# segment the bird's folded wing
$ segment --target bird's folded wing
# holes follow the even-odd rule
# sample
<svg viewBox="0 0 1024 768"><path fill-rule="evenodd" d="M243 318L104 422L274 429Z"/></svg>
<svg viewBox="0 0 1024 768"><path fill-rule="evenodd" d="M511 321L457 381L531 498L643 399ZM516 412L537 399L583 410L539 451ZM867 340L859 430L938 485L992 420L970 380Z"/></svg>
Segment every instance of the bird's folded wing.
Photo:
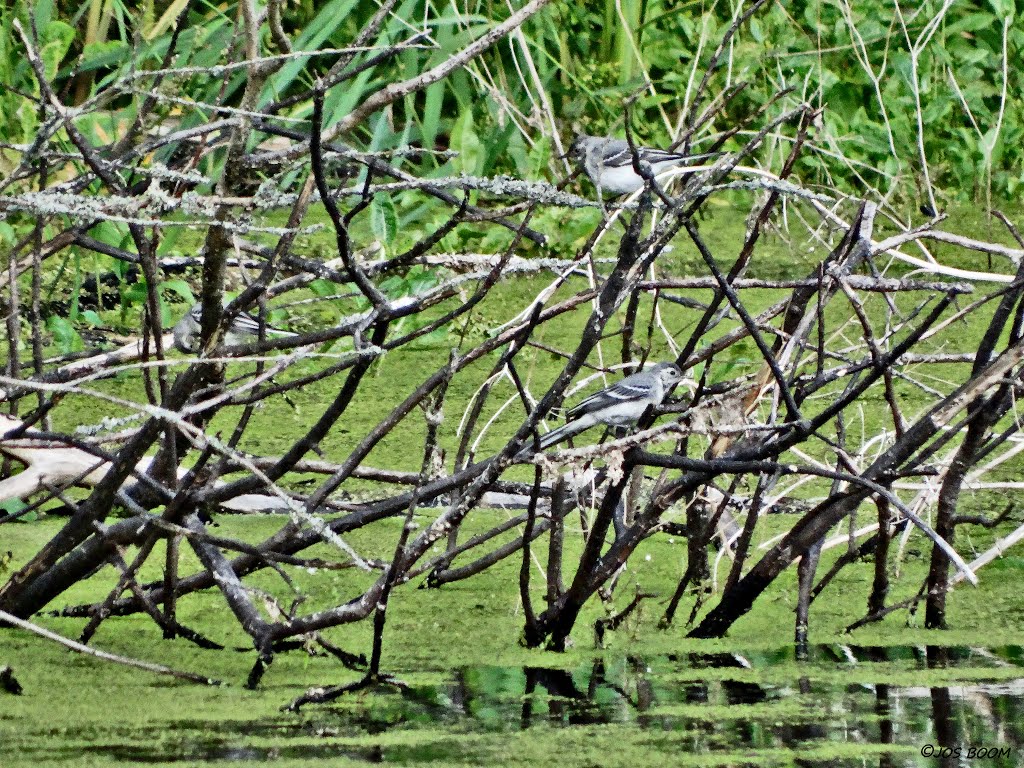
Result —
<svg viewBox="0 0 1024 768"><path fill-rule="evenodd" d="M568 411L566 417L568 421L578 418L584 414L599 411L619 403L648 399L652 393L652 385L645 381L630 381L631 376L611 386L592 395L584 400Z"/></svg>
<svg viewBox="0 0 1024 768"><path fill-rule="evenodd" d="M236 332L244 333L256 336L259 332L260 325L258 320L248 313L242 312L237 315L232 321L231 325L231 329Z"/></svg>
<svg viewBox="0 0 1024 768"><path fill-rule="evenodd" d="M604 166L612 168L631 166L633 161L632 153L628 145L620 147L610 147L606 149L603 159ZM642 161L651 164L656 164L669 161L679 161L684 160L685 156L679 154L646 147L637 147L637 153Z"/></svg>
<svg viewBox="0 0 1024 768"><path fill-rule="evenodd" d="M241 313L232 321L231 330L236 333L254 336L258 336L260 329L260 322L256 317L248 313ZM296 334L267 325L265 329L266 333L279 336L295 336Z"/></svg>

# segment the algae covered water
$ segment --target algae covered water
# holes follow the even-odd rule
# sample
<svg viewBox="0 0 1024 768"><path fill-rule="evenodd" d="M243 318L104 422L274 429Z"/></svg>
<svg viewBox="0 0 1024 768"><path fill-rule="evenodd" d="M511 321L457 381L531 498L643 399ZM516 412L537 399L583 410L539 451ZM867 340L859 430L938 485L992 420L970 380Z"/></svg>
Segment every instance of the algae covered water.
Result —
<svg viewBox="0 0 1024 768"><path fill-rule="evenodd" d="M0 668L8 664L24 690L20 696L0 692L0 766L7 768L130 765L208 765L343 766L379 763L408 766L557 766L564 768L666 766L1024 766L1024 648L1020 648L1020 559L1008 556L995 565L1004 577L986 579L978 590L951 593L951 631L921 630L905 612L847 635L842 629L864 611L859 600L815 601L808 658L798 661L792 643L791 582L748 614L728 638L713 641L686 639L684 626L656 629L664 598L652 598L596 648L591 626L604 615L602 605L590 605L565 653L526 649L517 643L523 620L513 585L518 562L505 560L473 580L436 590L404 588L394 594L385 636L382 669L404 682L406 687L376 686L292 714L281 708L311 687L351 682L361 676L325 654L314 655L301 648L278 654L255 692L242 686L256 656L247 637L225 618L217 592L198 592L179 604L179 617L226 647L206 650L184 640L166 641L145 614L108 619L90 645L98 649L220 679L224 686L202 686L81 656L17 628L0 630ZM646 556L629 575L664 596L672 593L683 543L659 536L645 542ZM306 594L331 602L351 593L359 574L324 570L314 574L295 569ZM23 557L52 535L60 522L46 519L30 525L6 526L4 544ZM331 642L356 654L370 648L371 626L362 621L331 633ZM100 600L116 583L117 573L110 567L67 595L69 602ZM871 562L857 562L839 576L839 591L859 593L872 571ZM274 519L254 518L221 524L258 540L276 527ZM66 637L78 637L84 620L40 615L32 620ZM924 571L921 559L910 554L906 562L908 591ZM277 586L268 577L253 584L269 591ZM352 543L373 552L372 541L355 538Z"/></svg>
<svg viewBox="0 0 1024 768"><path fill-rule="evenodd" d="M204 704L211 691L137 676L132 687L139 719L118 712L82 723L53 721L41 708L29 719L26 697L4 697L0 718L0 765L199 765L268 763L278 765L556 765L565 766L713 765L889 766L954 765L1016 766L1024 763L1024 649L1017 647L865 647L831 644L811 647L808 660L796 662L791 650L683 654L645 658L605 654L571 667L472 665L410 683L405 689L379 686L338 701L335 705L285 713L254 703L274 696L275 687L258 694L220 691L213 696L240 696L253 704L249 718L243 708L208 720ZM148 710L170 691L175 705L157 713ZM67 689L46 694L54 701L67 694ZM102 710L105 702L93 701L93 710Z"/></svg>

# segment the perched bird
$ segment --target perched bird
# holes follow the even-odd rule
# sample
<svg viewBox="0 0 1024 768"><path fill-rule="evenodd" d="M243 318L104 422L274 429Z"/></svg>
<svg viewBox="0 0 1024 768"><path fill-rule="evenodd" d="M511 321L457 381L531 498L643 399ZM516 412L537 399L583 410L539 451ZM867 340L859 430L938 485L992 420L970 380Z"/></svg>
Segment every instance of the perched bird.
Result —
<svg viewBox="0 0 1024 768"><path fill-rule="evenodd" d="M645 179L636 172L633 166L633 153L627 141L605 137L596 137L582 134L575 137L567 154L580 164L598 190L617 196L634 192L643 187ZM714 157L721 153L712 153L697 155L685 155L652 148L637 146L636 151L641 163L649 166L654 176L676 167Z"/></svg>
<svg viewBox="0 0 1024 768"><path fill-rule="evenodd" d="M202 308L200 302L191 307L173 328L174 345L180 352L193 353L198 350L202 319ZM258 339L260 324L258 319L248 313L240 312L232 320L224 336L223 343L229 346L245 344ZM265 330L268 335L283 337L295 336L296 334L271 327L266 325Z"/></svg>
<svg viewBox="0 0 1024 768"><path fill-rule="evenodd" d="M542 450L577 434L597 424L619 427L633 425L650 406L660 405L673 385L682 379L682 371L675 363L659 363L649 368L626 377L607 388L593 394L568 411L566 415L566 424L542 436L539 444ZM519 456L527 454L533 449L527 447Z"/></svg>

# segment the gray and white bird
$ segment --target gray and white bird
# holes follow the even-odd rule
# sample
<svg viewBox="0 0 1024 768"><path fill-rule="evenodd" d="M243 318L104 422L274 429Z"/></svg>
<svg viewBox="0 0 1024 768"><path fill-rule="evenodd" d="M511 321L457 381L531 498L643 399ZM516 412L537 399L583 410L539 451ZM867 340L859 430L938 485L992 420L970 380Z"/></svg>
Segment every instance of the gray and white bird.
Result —
<svg viewBox="0 0 1024 768"><path fill-rule="evenodd" d="M644 187L644 178L633 168L633 153L627 141L608 137L598 137L583 134L576 135L567 154L580 164L598 190L617 196L634 192ZM669 170L686 164L695 163L718 156L720 152L695 155L686 155L653 148L637 146L636 150L640 163L648 165L655 177Z"/></svg>
<svg viewBox="0 0 1024 768"><path fill-rule="evenodd" d="M202 307L200 302L191 307L173 328L174 345L180 352L191 353L198 352L202 320ZM223 344L230 346L246 344L258 339L260 323L257 318L246 312L240 312L232 320L223 338ZM271 327L266 325L265 329L268 336L286 337L295 336L296 334Z"/></svg>
<svg viewBox="0 0 1024 768"><path fill-rule="evenodd" d="M674 384L682 380L682 370L674 363L659 363L640 372L628 376L610 386L591 395L569 410L566 415L566 424L547 433L541 437L540 446L542 450L599 424L615 427L622 427L634 424L649 407L660 405ZM526 448L520 455L528 454L532 448Z"/></svg>

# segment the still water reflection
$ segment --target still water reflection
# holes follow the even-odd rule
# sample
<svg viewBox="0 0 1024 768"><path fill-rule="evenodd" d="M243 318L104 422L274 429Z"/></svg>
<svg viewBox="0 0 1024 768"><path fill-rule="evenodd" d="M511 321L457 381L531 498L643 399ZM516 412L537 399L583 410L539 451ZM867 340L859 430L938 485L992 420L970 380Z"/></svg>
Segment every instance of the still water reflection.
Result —
<svg viewBox="0 0 1024 768"><path fill-rule="evenodd" d="M567 727L617 723L686 734L682 745L689 752L792 750L824 744L846 744L863 753L849 764L888 766L923 765L1024 765L1024 653L1019 646L990 649L958 647L886 648L828 646L811 649L809 661L795 664L790 650L756 654L697 654L649 660L630 658L611 664L598 660L580 669L477 667L459 670L450 684L417 692L421 714L469 721L488 729L526 729L543 726ZM831 757L823 761L802 761L808 765L835 765L846 761ZM928 685L937 679L956 684Z"/></svg>
<svg viewBox="0 0 1024 768"><path fill-rule="evenodd" d="M493 753L479 752L481 743L525 737L547 739L556 752L571 733L612 732L623 745L607 764L626 765L632 740L664 745L646 753L648 762L675 766L685 756L687 765L909 766L1024 766L1024 652L1022 648L816 646L806 661L796 662L791 649L743 654L696 654L651 658L598 659L571 670L532 667L516 668L493 666L461 668L440 684L367 692L331 707L310 707L301 713L264 721L224 724L224 731L199 735L184 722L179 724L182 740L171 750L112 752L111 747L95 749L106 757L138 763L175 762L255 762L296 761L303 765L326 759L409 765L493 764ZM594 764L574 762L572 751L559 755L559 765ZM432 734L417 746L416 733Z"/></svg>

